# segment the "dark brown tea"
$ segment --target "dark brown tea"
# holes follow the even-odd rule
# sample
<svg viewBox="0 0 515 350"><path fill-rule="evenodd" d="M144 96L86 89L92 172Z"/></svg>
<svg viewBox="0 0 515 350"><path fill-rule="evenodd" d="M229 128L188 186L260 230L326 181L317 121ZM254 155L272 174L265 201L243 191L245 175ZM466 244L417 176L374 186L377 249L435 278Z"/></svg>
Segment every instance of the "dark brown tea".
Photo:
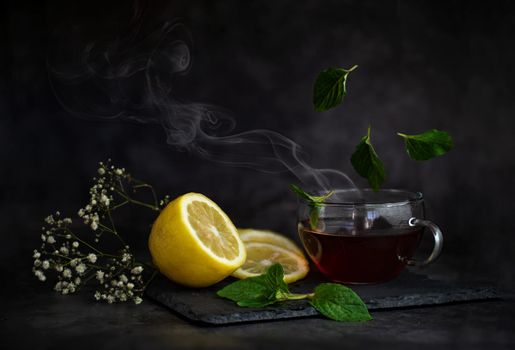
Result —
<svg viewBox="0 0 515 350"><path fill-rule="evenodd" d="M300 237L308 254L321 272L333 281L344 283L376 283L388 281L398 276L406 264L406 260L412 257L421 239L423 231L422 227L387 228L360 230L352 230L338 229L334 227L335 222L326 221L327 227L323 231L311 230L308 222L303 222L299 228Z"/></svg>

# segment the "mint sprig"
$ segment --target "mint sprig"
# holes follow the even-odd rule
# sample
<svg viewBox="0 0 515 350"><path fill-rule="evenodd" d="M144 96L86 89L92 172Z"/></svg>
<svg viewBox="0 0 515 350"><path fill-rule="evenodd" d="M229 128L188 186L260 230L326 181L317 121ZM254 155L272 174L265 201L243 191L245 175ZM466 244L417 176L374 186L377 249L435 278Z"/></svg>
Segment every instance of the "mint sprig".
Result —
<svg viewBox="0 0 515 350"><path fill-rule="evenodd" d="M266 274L255 277L249 278L235 282L218 291L217 294L222 297L235 301L239 306L246 307L263 307L273 303L280 299L284 298L284 295L288 294L288 288L283 279L284 273L281 264L275 264L268 269Z"/></svg>
<svg viewBox="0 0 515 350"><path fill-rule="evenodd" d="M314 196L301 189L301 188L293 184L290 185L291 190L295 193L301 198L307 201L308 205L310 208L310 214L309 212L310 220L310 225L312 229L316 229L318 223L318 219L320 214L320 210L326 200L334 194L334 191L331 191L324 195L320 196Z"/></svg>
<svg viewBox="0 0 515 350"><path fill-rule="evenodd" d="M386 176L384 166L382 162L379 158L371 142L371 128L369 125L367 133L360 141L351 157L351 162L354 168L359 175L367 179L370 186L374 191L378 191L384 181Z"/></svg>
<svg viewBox="0 0 515 350"><path fill-rule="evenodd" d="M417 135L408 135L401 133L397 133L398 136L404 138L406 151L411 158L419 161L426 160L443 155L453 148L453 141L451 136L447 132L433 129Z"/></svg>
<svg viewBox="0 0 515 350"><path fill-rule="evenodd" d="M347 92L346 83L349 73L355 70L359 66L355 65L349 69L339 68L330 68L322 70L319 74L314 85L313 102L315 111L320 112L325 111L338 105L342 102Z"/></svg>
<svg viewBox="0 0 515 350"><path fill-rule="evenodd" d="M372 319L363 301L349 288L339 284L331 283L322 283L316 287L314 293L300 294L290 292L287 285L283 280L284 274L283 268L281 264L274 264L269 268L265 274L259 276L237 281L223 288L217 292L218 296L232 300L242 307L264 307L279 302L289 300L294 300L309 299L312 306L321 314L331 319L339 321L367 321Z"/></svg>

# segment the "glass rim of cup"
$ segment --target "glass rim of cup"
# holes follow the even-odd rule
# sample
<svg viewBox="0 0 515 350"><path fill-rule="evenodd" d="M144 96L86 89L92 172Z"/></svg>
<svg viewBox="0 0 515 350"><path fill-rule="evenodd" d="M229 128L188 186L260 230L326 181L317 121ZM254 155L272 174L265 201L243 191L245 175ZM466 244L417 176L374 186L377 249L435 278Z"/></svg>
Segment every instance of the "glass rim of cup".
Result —
<svg viewBox="0 0 515 350"><path fill-rule="evenodd" d="M340 194L346 192L353 193L354 196L360 196L353 200L342 200L334 201L330 197L323 203L319 204L323 206L348 207L382 207L399 206L423 202L424 198L422 193L417 191L417 192L405 190L389 188L387 189L379 189L377 192L370 188L363 188L359 189L342 189L334 190L334 194ZM363 198L363 194L376 196L378 197L372 200ZM313 192L318 195L328 194L326 190L325 192L320 191ZM382 195L391 195L391 199L383 198L385 199L380 199ZM393 197L399 198L394 201Z"/></svg>

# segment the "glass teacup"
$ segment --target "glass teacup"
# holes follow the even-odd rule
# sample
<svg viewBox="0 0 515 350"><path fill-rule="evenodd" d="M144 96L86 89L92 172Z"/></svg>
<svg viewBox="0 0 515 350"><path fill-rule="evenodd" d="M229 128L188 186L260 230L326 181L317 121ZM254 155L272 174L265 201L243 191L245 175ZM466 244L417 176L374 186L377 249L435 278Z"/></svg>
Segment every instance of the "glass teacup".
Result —
<svg viewBox="0 0 515 350"><path fill-rule="evenodd" d="M422 194L399 190L386 189L375 192L369 189L362 190L339 190L323 204L316 205L300 200L298 207L298 231L302 242L311 260L325 276L336 282L355 284L363 284L385 282L397 277L407 265L423 266L432 263L439 255L443 245L443 236L437 225L425 219L424 203ZM429 257L423 261L414 260L413 256L421 240L425 228L430 230L434 238L434 248Z"/></svg>

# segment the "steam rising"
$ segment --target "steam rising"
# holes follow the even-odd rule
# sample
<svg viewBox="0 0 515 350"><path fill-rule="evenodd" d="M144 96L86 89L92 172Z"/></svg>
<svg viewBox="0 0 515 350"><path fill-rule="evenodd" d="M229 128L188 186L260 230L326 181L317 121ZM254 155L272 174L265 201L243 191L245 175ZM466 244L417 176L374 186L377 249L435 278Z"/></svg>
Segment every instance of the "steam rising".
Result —
<svg viewBox="0 0 515 350"><path fill-rule="evenodd" d="M316 169L307 164L300 146L287 137L271 130L254 130L232 134L236 121L227 111L213 105L180 101L177 97L174 84L178 75L185 75L191 67L191 54L187 40L176 39L189 36L184 27L178 23L167 23L164 27L146 36L137 33L124 37L86 45L78 55L78 60L68 60L61 64L49 64L50 79L56 96L64 108L73 114L83 118L134 121L161 125L166 135L166 141L169 145L195 154L203 159L223 164L249 168L268 173L289 172L294 175L307 187L321 189L355 187L346 174L333 169Z"/></svg>

